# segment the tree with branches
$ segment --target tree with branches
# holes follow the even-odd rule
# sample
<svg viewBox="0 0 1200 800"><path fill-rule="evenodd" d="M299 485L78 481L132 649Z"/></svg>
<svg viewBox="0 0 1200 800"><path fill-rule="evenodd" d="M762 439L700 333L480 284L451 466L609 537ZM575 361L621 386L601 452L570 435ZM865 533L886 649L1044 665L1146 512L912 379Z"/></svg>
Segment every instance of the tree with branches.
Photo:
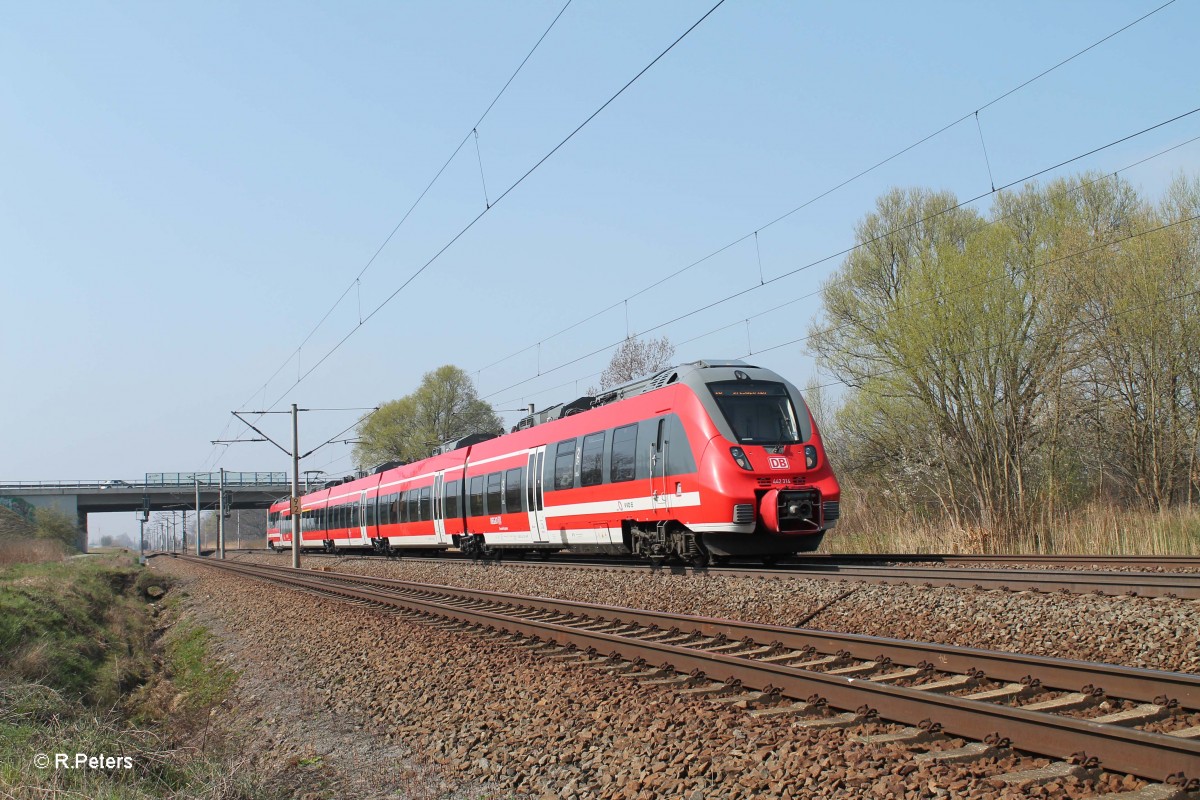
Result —
<svg viewBox="0 0 1200 800"><path fill-rule="evenodd" d="M603 391L644 376L652 374L669 366L674 356L675 348L666 336L642 340L635 334L631 334L620 344L600 378L599 390Z"/></svg>
<svg viewBox="0 0 1200 800"><path fill-rule="evenodd" d="M428 457L433 447L441 443L477 433L499 434L503 432L503 422L490 405L479 398L473 382L464 370L452 365L445 365L425 374L419 387L409 395L383 404L359 425L354 457L360 468L393 460L412 461Z"/></svg>

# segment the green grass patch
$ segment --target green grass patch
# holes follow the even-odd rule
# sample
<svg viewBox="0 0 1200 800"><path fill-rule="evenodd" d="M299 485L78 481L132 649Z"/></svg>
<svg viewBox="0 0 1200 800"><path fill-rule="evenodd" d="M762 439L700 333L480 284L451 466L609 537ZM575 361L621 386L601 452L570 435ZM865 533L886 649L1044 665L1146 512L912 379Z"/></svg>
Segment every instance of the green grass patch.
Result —
<svg viewBox="0 0 1200 800"><path fill-rule="evenodd" d="M237 674L232 670L216 665L210 654L210 643L213 637L205 628L180 622L172 628L165 646L166 663L174 688L184 696L183 705L189 709L207 708L219 702L237 678Z"/></svg>
<svg viewBox="0 0 1200 800"><path fill-rule="evenodd" d="M139 656L146 648L151 627L144 601L129 590L137 584L140 570L127 559L93 558L54 563L19 564L0 571L0 672L45 685L72 698L99 703L112 702L146 678L147 663Z"/></svg>

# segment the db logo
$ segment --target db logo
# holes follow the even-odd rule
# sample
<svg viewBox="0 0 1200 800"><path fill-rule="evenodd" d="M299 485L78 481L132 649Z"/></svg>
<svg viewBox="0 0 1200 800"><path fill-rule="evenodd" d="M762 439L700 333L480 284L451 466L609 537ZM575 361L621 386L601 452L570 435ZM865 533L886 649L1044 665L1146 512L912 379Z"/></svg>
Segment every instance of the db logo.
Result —
<svg viewBox="0 0 1200 800"><path fill-rule="evenodd" d="M790 469L789 460L785 457L779 456L775 456L768 459L770 469L775 470L786 470Z"/></svg>

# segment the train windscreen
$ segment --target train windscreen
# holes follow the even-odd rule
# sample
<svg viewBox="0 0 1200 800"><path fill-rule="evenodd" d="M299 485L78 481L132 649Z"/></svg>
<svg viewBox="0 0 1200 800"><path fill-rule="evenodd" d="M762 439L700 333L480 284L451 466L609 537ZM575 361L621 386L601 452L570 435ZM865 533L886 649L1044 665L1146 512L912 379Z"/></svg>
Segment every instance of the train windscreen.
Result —
<svg viewBox="0 0 1200 800"><path fill-rule="evenodd" d="M717 404L740 444L772 445L797 443L801 442L795 409L786 387L781 382L743 381L712 382L708 386Z"/></svg>

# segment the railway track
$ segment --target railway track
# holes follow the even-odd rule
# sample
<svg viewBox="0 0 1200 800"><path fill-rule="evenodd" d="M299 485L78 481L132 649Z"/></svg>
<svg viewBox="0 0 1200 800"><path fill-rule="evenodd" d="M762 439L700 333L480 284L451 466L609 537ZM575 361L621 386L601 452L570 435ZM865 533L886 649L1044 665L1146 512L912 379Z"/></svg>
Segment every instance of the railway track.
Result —
<svg viewBox="0 0 1200 800"><path fill-rule="evenodd" d="M1153 570L1169 568L1188 570L1200 570L1200 556L1190 555L1097 555L1075 554L1052 555L1042 554L988 554L984 555L900 553L847 553L843 554L812 554L792 556L786 560L786 566L815 566L914 564L939 564L952 567L983 565L1019 565L1043 567L1077 567ZM268 548L229 548L226 552L269 553ZM442 558L465 558L453 549L442 554ZM553 559L562 560L571 556L554 555ZM374 556L373 551L366 551L361 555ZM327 554L307 552L304 554L322 556ZM291 552L285 549L277 552Z"/></svg>
<svg viewBox="0 0 1200 800"><path fill-rule="evenodd" d="M907 584L992 590L1050 592L1200 599L1200 573L1060 569L982 568L975 567L861 566L844 562L840 555L772 567L714 566L699 568L676 564L653 568L676 574L699 574L767 579L803 579L833 581L858 581L882 584ZM652 567L628 560L576 558L568 560L553 557L546 561L502 560L503 564L517 568L598 569L645 572ZM442 555L434 558L403 556L406 561L444 563L469 559ZM307 554L317 558L347 558L355 555Z"/></svg>
<svg viewBox="0 0 1200 800"><path fill-rule="evenodd" d="M1187 723L1200 707L1200 676L866 636L823 632L422 584L382 578L187 557L200 563L344 601L378 607L444 626L491 630L493 635L544 650L548 656L625 674L719 702L737 703L755 709L747 713L795 715L797 727L853 727L880 719L906 726L892 733L863 736L864 740L899 742L929 749L915 757L959 761L1009 748L1062 760L1042 773L1053 778L1098 767L1163 782L1157 796L1169 797L1200 788L1200 726ZM945 735L974 740L963 748L937 749ZM1012 783L1026 782L1043 776L1015 774L998 777Z"/></svg>

